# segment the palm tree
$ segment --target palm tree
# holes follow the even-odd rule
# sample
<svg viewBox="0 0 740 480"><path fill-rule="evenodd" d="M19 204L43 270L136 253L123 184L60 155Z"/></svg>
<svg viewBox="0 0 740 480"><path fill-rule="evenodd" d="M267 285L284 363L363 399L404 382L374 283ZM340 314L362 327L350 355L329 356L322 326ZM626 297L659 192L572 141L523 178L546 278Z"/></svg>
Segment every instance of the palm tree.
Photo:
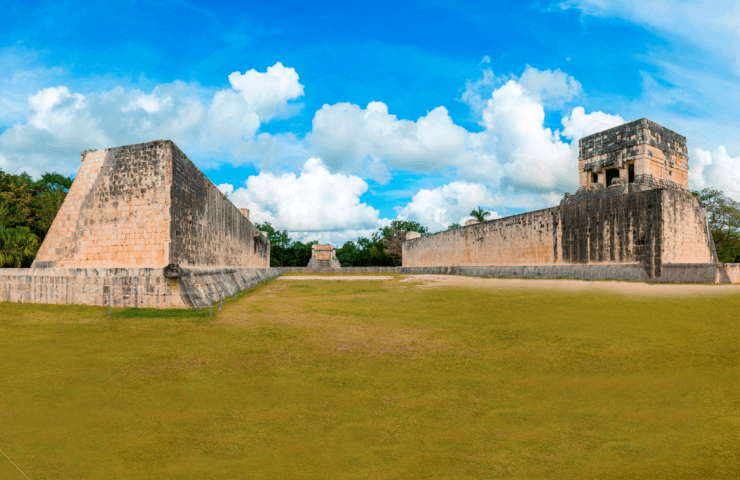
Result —
<svg viewBox="0 0 740 480"><path fill-rule="evenodd" d="M38 237L30 231L28 227L21 226L13 228L8 228L0 224L0 267L20 268L25 261L33 258L39 249L39 244Z"/></svg>
<svg viewBox="0 0 740 480"><path fill-rule="evenodd" d="M490 216L491 212L484 210L479 206L476 210L471 211L470 214L474 219L480 222L482 222L486 221L486 217Z"/></svg>

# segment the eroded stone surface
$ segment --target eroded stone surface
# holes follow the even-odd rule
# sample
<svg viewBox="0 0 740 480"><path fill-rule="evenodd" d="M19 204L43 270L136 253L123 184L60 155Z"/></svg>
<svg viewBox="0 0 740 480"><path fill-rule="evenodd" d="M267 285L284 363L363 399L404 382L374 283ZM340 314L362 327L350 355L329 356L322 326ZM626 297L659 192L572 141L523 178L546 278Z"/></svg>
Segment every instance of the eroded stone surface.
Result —
<svg viewBox="0 0 740 480"><path fill-rule="evenodd" d="M197 167L170 141L154 141L146 143L88 152L71 188L33 264L33 268L129 268L134 267L163 268L171 263L187 267L269 267L269 241L256 230L245 214L235 207Z"/></svg>

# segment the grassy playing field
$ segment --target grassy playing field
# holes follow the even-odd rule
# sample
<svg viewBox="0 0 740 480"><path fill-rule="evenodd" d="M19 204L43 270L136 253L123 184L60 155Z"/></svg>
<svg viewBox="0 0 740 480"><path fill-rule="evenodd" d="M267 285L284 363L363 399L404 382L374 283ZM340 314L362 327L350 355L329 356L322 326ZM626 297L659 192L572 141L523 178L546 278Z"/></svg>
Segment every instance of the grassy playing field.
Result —
<svg viewBox="0 0 740 480"><path fill-rule="evenodd" d="M171 312L115 309L110 319L105 308L68 306L0 304L0 449L32 479L109 479L470 478L740 478L740 296L647 298L529 289L420 288L396 275L392 280L338 282L310 280L274 281L236 302L230 299L211 321L207 311ZM0 478L24 479L5 457L0 456Z"/></svg>

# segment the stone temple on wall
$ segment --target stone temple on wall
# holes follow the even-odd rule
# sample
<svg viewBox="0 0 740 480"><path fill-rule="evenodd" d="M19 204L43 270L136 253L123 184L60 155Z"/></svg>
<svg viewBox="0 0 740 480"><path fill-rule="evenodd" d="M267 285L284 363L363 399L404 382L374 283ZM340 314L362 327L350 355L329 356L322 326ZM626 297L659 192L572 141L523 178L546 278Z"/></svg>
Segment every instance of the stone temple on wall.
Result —
<svg viewBox="0 0 740 480"><path fill-rule="evenodd" d="M336 250L334 246L326 244L324 245L316 244L312 246L312 256L308 264L308 268L329 269L340 268L341 265L336 256Z"/></svg>
<svg viewBox="0 0 740 480"><path fill-rule="evenodd" d="M609 279L661 282L736 283L740 281L739 264L719 264L706 213L688 189L688 158L686 138L647 119L641 119L582 138L579 142L579 189L572 195L566 194L558 207L497 219L417 238L408 238L403 244L403 271L409 273L454 273L497 277Z"/></svg>

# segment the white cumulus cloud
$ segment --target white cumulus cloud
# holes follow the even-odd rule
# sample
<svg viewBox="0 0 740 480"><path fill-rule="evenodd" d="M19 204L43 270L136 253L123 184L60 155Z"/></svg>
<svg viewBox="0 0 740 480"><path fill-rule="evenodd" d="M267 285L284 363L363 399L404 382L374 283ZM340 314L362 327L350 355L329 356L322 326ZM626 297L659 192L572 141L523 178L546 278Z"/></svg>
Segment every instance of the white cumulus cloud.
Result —
<svg viewBox="0 0 740 480"><path fill-rule="evenodd" d="M378 210L360 201L360 197L368 190L368 184L357 176L330 172L318 158L310 158L305 163L299 175L290 172L278 175L264 171L257 175L248 177L244 187L234 189L233 185L227 184L219 185L220 190L229 194L230 199L236 206L250 208L250 218L256 222L270 222L275 228L288 231L302 238L310 237L325 238L332 232L340 232L346 230L372 232L389 221L380 218Z"/></svg>
<svg viewBox="0 0 740 480"><path fill-rule="evenodd" d="M552 204L552 196L577 187L577 141L581 136L622 123L622 118L599 112L586 113L583 107L575 107L569 115L562 118L563 132L545 127L545 109L571 101L581 93L581 83L560 70L540 70L528 66L520 76L503 80L494 76L492 70L484 68L482 79L468 82L462 98L480 118L483 131L472 132L454 123L444 107L438 107L416 120L398 119L383 102L371 102L365 109L350 103L325 105L315 114L312 132L309 137L313 153L324 160L333 170L341 170L370 177L381 182L389 181L395 171L401 170L425 173L436 171L443 173L454 171L461 180L483 184L493 188L510 187L532 191L542 195L542 205Z"/></svg>
<svg viewBox="0 0 740 480"><path fill-rule="evenodd" d="M695 189L714 188L722 191L736 201L740 201L740 156L732 158L727 152L725 147L719 147L714 153L699 148L695 149L695 155L690 158L689 180L690 186Z"/></svg>
<svg viewBox="0 0 740 480"><path fill-rule="evenodd" d="M321 157L334 169L344 168L350 171L362 171L364 166L378 180L385 179L387 170L404 169L427 172L444 167L465 148L468 135L467 130L454 124L445 107L437 107L416 121L399 119L388 111L388 107L383 102L372 102L364 109L351 103L341 103L333 105L325 105L315 114L310 140L316 154Z"/></svg>
<svg viewBox="0 0 740 480"><path fill-rule="evenodd" d="M13 173L25 171L35 176L52 169L64 174L73 174L79 169L79 152L87 148L97 149L169 138L192 154L201 151L209 154L226 151L238 154L243 150L256 151L260 142L255 136L261 124L285 112L289 102L303 95L303 88L294 69L276 63L264 73L251 70L243 74L234 71L229 77L232 87L212 94L198 87L179 81L158 85L149 92L119 87L98 93L83 94L71 92L67 86L45 87L29 97L25 122L14 123L0 135L0 168ZM215 165L201 164L206 167Z"/></svg>
<svg viewBox="0 0 740 480"><path fill-rule="evenodd" d="M495 203L495 198L490 188L482 184L457 181L432 189L421 189L406 206L397 209L397 217L402 220L416 221L429 228L432 232L444 230L452 223L464 224L465 220L470 219L469 213L478 207L491 205ZM498 218L497 212L493 212L489 219Z"/></svg>

